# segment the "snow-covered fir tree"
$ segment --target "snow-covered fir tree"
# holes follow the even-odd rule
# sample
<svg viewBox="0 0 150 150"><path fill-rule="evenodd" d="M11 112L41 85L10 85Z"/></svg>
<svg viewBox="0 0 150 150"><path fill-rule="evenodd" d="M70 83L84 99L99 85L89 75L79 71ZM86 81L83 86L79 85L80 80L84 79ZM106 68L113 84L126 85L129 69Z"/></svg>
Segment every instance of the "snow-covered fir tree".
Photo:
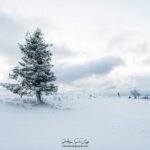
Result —
<svg viewBox="0 0 150 150"><path fill-rule="evenodd" d="M42 94L51 94L55 92L57 92L57 86L54 85L54 80L55 82L56 78L54 74L50 69L54 66L50 64L52 53L50 52L49 47L53 45L46 44L40 29L36 29L36 30L33 34L27 33L25 39L25 44L19 44L19 47L23 55L22 60L17 67L14 68L12 74L10 74L10 78L13 79L17 80L18 84L13 84L5 85L5 87L15 93L20 95L21 96L26 95L31 93L35 93L37 100L38 103L43 103L42 98Z"/></svg>

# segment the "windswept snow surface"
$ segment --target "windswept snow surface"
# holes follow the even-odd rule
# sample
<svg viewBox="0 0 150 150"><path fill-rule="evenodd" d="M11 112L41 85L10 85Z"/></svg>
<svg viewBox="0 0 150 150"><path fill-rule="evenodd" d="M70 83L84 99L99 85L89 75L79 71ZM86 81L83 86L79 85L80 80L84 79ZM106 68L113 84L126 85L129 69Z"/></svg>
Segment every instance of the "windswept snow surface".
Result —
<svg viewBox="0 0 150 150"><path fill-rule="evenodd" d="M106 97L96 96L96 98L90 98L88 94L62 94L58 96L61 97L61 101L58 101L57 98L48 97L48 102L52 104L47 106L33 106L29 104L24 104L21 102L19 102L19 97L13 95L8 92L1 91L0 98L0 150L64 150L75 149L98 150L150 150L150 101L146 100L137 100L124 98L110 97ZM62 147L61 143L64 138L72 139L77 138L85 138L89 140L88 147L74 148L66 148Z"/></svg>

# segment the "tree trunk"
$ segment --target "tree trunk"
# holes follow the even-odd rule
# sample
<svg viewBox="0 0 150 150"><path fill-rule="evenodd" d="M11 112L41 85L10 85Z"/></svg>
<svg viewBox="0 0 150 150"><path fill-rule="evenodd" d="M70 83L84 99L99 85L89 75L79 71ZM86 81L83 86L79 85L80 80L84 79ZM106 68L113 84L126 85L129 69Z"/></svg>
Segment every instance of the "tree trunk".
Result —
<svg viewBox="0 0 150 150"><path fill-rule="evenodd" d="M36 91L36 96L38 104L43 104L43 102L41 98L41 92L40 91Z"/></svg>

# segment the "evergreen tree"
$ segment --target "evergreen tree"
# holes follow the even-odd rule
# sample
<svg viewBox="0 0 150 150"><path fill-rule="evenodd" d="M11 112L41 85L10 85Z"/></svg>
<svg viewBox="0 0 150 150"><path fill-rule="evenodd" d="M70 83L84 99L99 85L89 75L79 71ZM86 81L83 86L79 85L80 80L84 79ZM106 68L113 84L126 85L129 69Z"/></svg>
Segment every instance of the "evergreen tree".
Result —
<svg viewBox="0 0 150 150"><path fill-rule="evenodd" d="M41 97L43 93L48 94L52 94L53 92L57 92L57 86L54 85L54 80L55 82L56 78L54 74L50 69L54 66L50 64L52 54L51 53L48 48L53 45L46 44L44 40L43 35L40 30L41 29L37 29L33 34L27 33L25 39L25 44L19 44L19 47L23 55L22 60L22 62L19 62L19 65L13 69L13 73L9 75L11 79L15 79L19 84L12 84L5 86L8 89L15 93L20 95L21 96L26 95L31 93L35 93L36 94L37 102L41 104L43 102Z"/></svg>
<svg viewBox="0 0 150 150"><path fill-rule="evenodd" d="M136 100L137 96L139 98L141 94L135 89L130 92L131 94L132 95L133 95Z"/></svg>

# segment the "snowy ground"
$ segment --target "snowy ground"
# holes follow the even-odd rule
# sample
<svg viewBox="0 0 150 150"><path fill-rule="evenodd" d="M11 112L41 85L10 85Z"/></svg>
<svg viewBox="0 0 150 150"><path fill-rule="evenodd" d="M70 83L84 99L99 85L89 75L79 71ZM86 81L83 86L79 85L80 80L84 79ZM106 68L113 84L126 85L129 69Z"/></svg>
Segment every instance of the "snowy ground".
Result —
<svg viewBox="0 0 150 150"><path fill-rule="evenodd" d="M32 106L28 104L23 104L16 99L13 95L3 91L1 91L0 94L0 150L64 150L75 149L75 148L64 148L61 144L63 139L67 138L71 140L77 138L83 138L89 140L88 147L77 148L76 149L97 150L150 150L150 101L146 100L136 100L124 98L102 97L98 96L95 98L90 98L86 94L81 96L77 95L61 95L61 101L59 101L50 97L47 99L57 107L46 106L38 107Z"/></svg>

